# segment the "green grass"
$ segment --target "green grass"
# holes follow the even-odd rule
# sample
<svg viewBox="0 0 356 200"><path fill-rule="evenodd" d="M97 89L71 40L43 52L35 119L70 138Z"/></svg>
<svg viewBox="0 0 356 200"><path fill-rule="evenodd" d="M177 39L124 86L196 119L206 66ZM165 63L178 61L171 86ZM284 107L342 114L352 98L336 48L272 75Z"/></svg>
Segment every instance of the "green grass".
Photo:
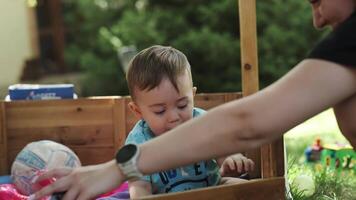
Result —
<svg viewBox="0 0 356 200"><path fill-rule="evenodd" d="M289 131L285 136L285 140L287 151L288 167L288 180L290 187L290 194L294 200L356 200L356 176L352 170L346 170L339 173L324 168L318 167L314 164L309 164L305 162L304 151L306 147L312 145L316 138L320 138L324 144L337 142L342 143L347 143L347 140L342 135L339 130L334 116L332 110L328 110L324 112L300 125ZM295 177L302 174L306 174L313 177L316 188L315 193L310 197L305 197L302 192L297 190L292 183Z"/></svg>

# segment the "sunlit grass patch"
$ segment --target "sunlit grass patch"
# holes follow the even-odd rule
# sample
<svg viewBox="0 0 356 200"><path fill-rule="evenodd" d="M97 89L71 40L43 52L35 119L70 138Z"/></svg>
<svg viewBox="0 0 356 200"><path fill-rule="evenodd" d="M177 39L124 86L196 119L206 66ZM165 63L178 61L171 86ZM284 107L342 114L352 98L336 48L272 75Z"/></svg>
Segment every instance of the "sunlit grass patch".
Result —
<svg viewBox="0 0 356 200"><path fill-rule="evenodd" d="M356 199L356 176L352 170L345 170L338 172L328 169L319 163L307 163L305 159L304 152L305 148L313 144L316 138L320 138L323 144L342 143L347 144L348 142L342 135L339 130L334 116L332 110L328 110L289 131L285 136L285 141L287 150L288 166L288 180L290 187L290 194L294 200L351 200ZM292 184L294 179L298 176L304 174L305 174L313 178L315 185L315 191L313 195L309 197L307 197Z"/></svg>

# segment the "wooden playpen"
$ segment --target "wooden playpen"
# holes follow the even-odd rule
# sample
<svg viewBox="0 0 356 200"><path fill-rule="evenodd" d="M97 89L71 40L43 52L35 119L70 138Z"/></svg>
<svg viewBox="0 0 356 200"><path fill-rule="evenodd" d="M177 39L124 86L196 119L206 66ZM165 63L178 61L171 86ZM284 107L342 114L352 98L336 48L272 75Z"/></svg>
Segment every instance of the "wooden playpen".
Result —
<svg viewBox="0 0 356 200"><path fill-rule="evenodd" d="M112 159L116 150L122 145L129 131L137 120L129 110L127 104L131 99L128 97L98 97L68 100L26 101L0 102L0 175L9 174L11 165L17 153L29 142L46 139L53 140L68 146L75 151L84 165L101 163ZM285 199L284 158L283 138L280 138L274 142L257 149L245 152L246 155L254 160L256 164L256 170L249 176L253 179L247 183L235 185L218 186L178 193L152 196L142 199L161 199L174 200L178 199L199 200L222 199L220 200L249 199L253 200L262 199ZM243 93L226 93L198 94L195 98L195 103L197 107L208 109L224 103L256 92L258 88L257 38L256 33L256 0L239 0L240 26L242 61L242 71Z"/></svg>

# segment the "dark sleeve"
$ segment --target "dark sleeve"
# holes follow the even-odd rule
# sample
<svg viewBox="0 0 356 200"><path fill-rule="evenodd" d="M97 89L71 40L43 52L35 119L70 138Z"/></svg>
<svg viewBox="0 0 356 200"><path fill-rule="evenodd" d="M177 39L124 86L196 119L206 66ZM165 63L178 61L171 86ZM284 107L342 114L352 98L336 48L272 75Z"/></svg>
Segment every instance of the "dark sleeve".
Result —
<svg viewBox="0 0 356 200"><path fill-rule="evenodd" d="M341 64L350 67L356 68L356 11L344 22L341 24L315 47L308 56L308 58L322 59L325 60Z"/></svg>

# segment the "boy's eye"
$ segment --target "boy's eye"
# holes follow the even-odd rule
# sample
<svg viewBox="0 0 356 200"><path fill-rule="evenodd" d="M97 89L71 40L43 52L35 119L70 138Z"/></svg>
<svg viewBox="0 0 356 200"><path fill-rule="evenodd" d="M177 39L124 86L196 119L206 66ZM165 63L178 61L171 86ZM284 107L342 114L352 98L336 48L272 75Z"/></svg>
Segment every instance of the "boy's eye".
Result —
<svg viewBox="0 0 356 200"><path fill-rule="evenodd" d="M154 113L158 115L162 115L165 111L166 110L162 110L160 111L154 111Z"/></svg>
<svg viewBox="0 0 356 200"><path fill-rule="evenodd" d="M188 104L183 104L185 105L178 105L179 110L180 109L183 109L187 107Z"/></svg>

